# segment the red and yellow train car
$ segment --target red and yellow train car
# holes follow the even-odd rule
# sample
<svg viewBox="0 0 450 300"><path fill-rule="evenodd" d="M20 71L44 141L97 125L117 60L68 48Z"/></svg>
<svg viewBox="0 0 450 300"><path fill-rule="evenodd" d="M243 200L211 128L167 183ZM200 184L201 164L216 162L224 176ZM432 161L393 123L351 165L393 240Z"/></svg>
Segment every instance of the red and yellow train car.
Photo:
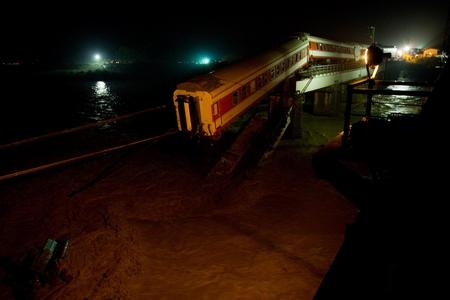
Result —
<svg viewBox="0 0 450 300"><path fill-rule="evenodd" d="M196 77L188 81L178 84L173 94L173 100L176 112L178 130L211 138L219 137L222 129L229 125L235 119L247 111L251 107L257 103L270 91L280 83L297 71L307 66L312 57L335 61L361 60L359 46L341 43L305 35L301 38L294 39L279 47L249 59L232 64L207 74Z"/></svg>

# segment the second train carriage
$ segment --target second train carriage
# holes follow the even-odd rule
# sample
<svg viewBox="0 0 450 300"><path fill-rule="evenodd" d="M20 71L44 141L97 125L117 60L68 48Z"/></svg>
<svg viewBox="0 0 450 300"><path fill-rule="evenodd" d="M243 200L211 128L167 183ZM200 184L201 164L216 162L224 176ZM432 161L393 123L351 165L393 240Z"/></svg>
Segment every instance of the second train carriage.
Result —
<svg viewBox="0 0 450 300"><path fill-rule="evenodd" d="M178 84L173 96L177 120L178 130L211 138L216 138L220 136L222 129L229 125L236 118L246 112L267 93L298 70L306 66L311 61L311 56L316 59L321 58L327 61L357 61L361 59L361 46L341 43L312 36L306 35L302 37L288 42L279 47L247 60L235 63L204 75L199 76L185 82Z"/></svg>
<svg viewBox="0 0 450 300"><path fill-rule="evenodd" d="M313 36L309 36L309 61L317 63L326 64L358 61L362 60L367 45L353 44L344 43L333 41L326 39L318 37Z"/></svg>

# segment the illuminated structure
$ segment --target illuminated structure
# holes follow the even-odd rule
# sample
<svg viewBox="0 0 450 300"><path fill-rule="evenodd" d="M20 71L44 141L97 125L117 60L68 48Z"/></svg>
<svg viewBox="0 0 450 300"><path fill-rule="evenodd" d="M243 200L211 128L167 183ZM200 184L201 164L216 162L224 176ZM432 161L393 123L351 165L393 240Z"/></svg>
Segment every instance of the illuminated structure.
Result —
<svg viewBox="0 0 450 300"><path fill-rule="evenodd" d="M367 45L338 42L305 34L299 38L291 40L281 46L249 59L228 66L205 75L200 76L179 84L173 94L173 100L176 111L178 130L207 137L219 137L222 130L251 107L259 102L269 91L301 69L311 65L338 64L362 62Z"/></svg>
<svg viewBox="0 0 450 300"><path fill-rule="evenodd" d="M434 57L438 55L438 49L432 48L427 48L423 50L423 56L426 57Z"/></svg>

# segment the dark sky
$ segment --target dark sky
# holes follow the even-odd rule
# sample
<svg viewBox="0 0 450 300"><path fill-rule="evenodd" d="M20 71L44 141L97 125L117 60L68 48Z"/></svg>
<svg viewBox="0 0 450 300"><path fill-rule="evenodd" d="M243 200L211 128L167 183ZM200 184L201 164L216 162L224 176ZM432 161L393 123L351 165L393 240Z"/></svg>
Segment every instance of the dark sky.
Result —
<svg viewBox="0 0 450 300"><path fill-rule="evenodd" d="M71 2L65 1L45 5L41 4L4 7L0 26L1 45L0 56L15 55L70 61L87 59L93 51L100 51L106 55L112 56L120 46L134 47L148 51L152 56L179 59L186 59L201 53L220 57L237 55L276 43L293 33L301 31L342 41L368 42L368 25L376 26L376 42L401 46L407 43L414 47L422 47L441 42L448 11L448 3L433 1L422 1L420 5L411 1L405 2L380 2L369 4L343 1L344 5L331 4L322 1L320 5L315 2L295 1L248 2L243 1L187 2L181 5L173 1L162 2L157 6L154 1L136 3L131 1L99 3L76 1Z"/></svg>

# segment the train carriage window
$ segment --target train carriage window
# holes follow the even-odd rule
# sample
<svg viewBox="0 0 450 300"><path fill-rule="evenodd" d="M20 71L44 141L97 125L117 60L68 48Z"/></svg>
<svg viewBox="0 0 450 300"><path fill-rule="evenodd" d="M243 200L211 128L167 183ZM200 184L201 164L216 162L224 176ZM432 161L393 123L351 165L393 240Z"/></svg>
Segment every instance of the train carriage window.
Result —
<svg viewBox="0 0 450 300"><path fill-rule="evenodd" d="M243 87L242 85L241 92L241 100L245 99L247 96L248 85L246 83Z"/></svg>
<svg viewBox="0 0 450 300"><path fill-rule="evenodd" d="M253 94L256 90L256 85L254 80L250 82L250 94Z"/></svg>
<svg viewBox="0 0 450 300"><path fill-rule="evenodd" d="M262 74L258 76L259 82L258 89L262 88L264 85L264 74Z"/></svg>
<svg viewBox="0 0 450 300"><path fill-rule="evenodd" d="M257 76L256 79L256 88L259 89L261 88L262 84L261 76Z"/></svg>
<svg viewBox="0 0 450 300"><path fill-rule="evenodd" d="M267 84L269 80L270 74L270 73L268 70L267 72L263 73L262 78L262 82L263 86Z"/></svg>
<svg viewBox="0 0 450 300"><path fill-rule="evenodd" d="M238 91L234 91L236 92L233 92L232 97L232 103L234 106L238 104L239 99L239 95Z"/></svg>

